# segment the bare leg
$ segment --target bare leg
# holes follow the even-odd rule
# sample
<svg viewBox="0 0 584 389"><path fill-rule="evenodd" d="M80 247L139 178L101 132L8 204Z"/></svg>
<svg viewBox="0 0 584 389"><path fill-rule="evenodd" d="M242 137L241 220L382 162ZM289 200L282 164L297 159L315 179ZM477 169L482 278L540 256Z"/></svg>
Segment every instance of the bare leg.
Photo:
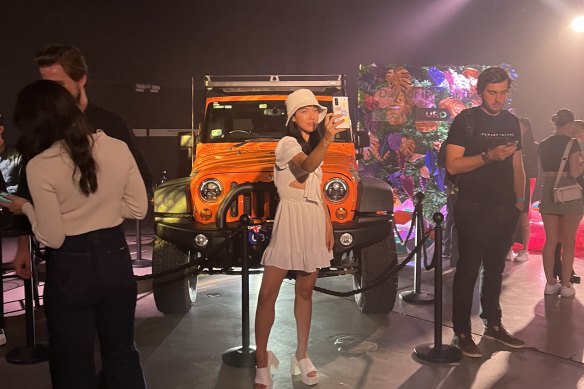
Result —
<svg viewBox="0 0 584 389"><path fill-rule="evenodd" d="M278 296L281 284L288 270L286 270L271 266L267 266L264 270L262 281L259 293L256 312L255 325L256 351L256 364L258 368L266 367L268 363L267 349L268 339L275 317L275 303Z"/></svg>
<svg viewBox="0 0 584 389"><path fill-rule="evenodd" d="M574 254L575 238L578 226L583 215L565 215L560 218L560 237L563 249L562 254L562 285L569 288L571 284L570 282L572 274L574 258Z"/></svg>
<svg viewBox="0 0 584 389"><path fill-rule="evenodd" d="M307 349L311 323L312 311L312 301L313 289L318 276L318 270L312 273L298 272L296 279L295 290L295 299L294 310L297 327L297 341L296 358L299 360L303 359L307 357ZM317 372L311 372L307 375L311 377L316 376Z"/></svg>
<svg viewBox="0 0 584 389"><path fill-rule="evenodd" d="M553 272L554 268L555 254L556 247L559 242L560 216L554 215L542 214L542 218L544 225L545 235L546 239L542 253L544 270L546 278L548 284L552 285L556 283L556 281Z"/></svg>

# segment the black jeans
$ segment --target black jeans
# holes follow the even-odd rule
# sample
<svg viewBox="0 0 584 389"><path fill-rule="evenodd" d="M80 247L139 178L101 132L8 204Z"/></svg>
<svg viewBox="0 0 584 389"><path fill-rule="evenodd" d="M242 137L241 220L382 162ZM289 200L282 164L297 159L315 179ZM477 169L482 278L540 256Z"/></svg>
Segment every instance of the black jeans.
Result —
<svg viewBox="0 0 584 389"><path fill-rule="evenodd" d="M67 238L60 249L47 251L47 275L44 298L49 336L50 353L49 358L51 377L55 389L68 388L74 389L97 388L98 384L94 361L94 342L96 333L99 339L104 378L107 388L146 388L138 353L134 343L134 321L137 287L132 271L130 255L122 229L118 226Z"/></svg>
<svg viewBox="0 0 584 389"><path fill-rule="evenodd" d="M500 322L502 315L499 300L506 255L512 242L513 235L520 212L515 206L489 206L458 199L456 203L455 212L455 224L458 234L459 259L456 268L453 286L453 324L455 333L471 333L470 317L472 308L474 287L482 264L480 297L481 303L481 312L480 317L489 322L495 323Z"/></svg>

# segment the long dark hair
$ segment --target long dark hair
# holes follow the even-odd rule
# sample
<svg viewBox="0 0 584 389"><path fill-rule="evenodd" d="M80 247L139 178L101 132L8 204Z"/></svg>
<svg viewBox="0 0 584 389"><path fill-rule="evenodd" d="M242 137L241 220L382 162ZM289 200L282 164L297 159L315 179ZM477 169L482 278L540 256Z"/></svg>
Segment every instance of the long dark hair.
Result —
<svg viewBox="0 0 584 389"><path fill-rule="evenodd" d="M24 163L26 163L58 141L63 141L66 149L74 164L73 179L78 170L80 172L79 187L82 193L87 196L97 190L96 163L92 156L93 141L90 135L93 129L77 105L73 96L62 86L55 82L47 80L38 80L28 85L19 93L14 111L15 124L22 132L21 137L17 145L17 150L22 154Z"/></svg>
<svg viewBox="0 0 584 389"><path fill-rule="evenodd" d="M316 125L316 130L310 133L308 141L305 140L302 136L302 131L294 121L290 120L287 127L287 131L286 135L294 137L297 140L301 147L303 152L307 155L314 150L319 143L322 137L323 128L320 124Z"/></svg>

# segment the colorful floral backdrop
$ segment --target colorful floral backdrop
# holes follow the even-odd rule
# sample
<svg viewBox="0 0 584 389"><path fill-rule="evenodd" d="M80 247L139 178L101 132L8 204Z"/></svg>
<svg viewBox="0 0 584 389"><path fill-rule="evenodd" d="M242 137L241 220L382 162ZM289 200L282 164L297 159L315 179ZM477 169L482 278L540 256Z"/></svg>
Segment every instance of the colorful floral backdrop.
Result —
<svg viewBox="0 0 584 389"><path fill-rule="evenodd" d="M430 66L416 67L404 65L361 65L358 81L359 119L360 130L368 130L371 140L371 146L365 150L361 166L361 174L373 176L386 180L394 189L394 201L396 209L410 203L412 196L419 191L425 193L424 206L425 217L430 220L435 212L442 210L446 202L444 170L437 166L438 152L447 135L450 124L454 117L464 109L481 104L476 89L477 76L488 66L479 65L469 66ZM507 65L500 65L507 69L513 79L517 77L516 71Z"/></svg>

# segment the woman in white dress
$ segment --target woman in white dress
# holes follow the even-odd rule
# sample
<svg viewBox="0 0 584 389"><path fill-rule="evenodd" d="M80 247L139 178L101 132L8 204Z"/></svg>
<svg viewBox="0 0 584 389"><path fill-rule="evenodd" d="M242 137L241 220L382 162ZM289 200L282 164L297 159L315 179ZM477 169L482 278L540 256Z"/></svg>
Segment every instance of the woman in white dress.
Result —
<svg viewBox="0 0 584 389"><path fill-rule="evenodd" d="M326 114L326 108L320 105L312 92L306 89L299 89L289 95L286 100L288 133L278 142L275 152L274 180L280 199L276 213L271 241L262 258L262 263L265 267L257 305L255 327L257 368L255 381L257 389L272 389L271 367L277 368L279 361L266 347L275 316L275 303L283 280L289 270L296 271L294 312L297 325L297 349L291 360L291 374L300 374L303 382L309 385L318 384L318 373L308 356L307 349L312 313L312 293L318 274L318 269L330 266L334 241L332 226L328 209L321 196L322 164L326 150L334 141L336 134L345 130L336 128L341 122L337 120L341 115ZM324 120L325 126L324 137L319 133L317 125Z"/></svg>

